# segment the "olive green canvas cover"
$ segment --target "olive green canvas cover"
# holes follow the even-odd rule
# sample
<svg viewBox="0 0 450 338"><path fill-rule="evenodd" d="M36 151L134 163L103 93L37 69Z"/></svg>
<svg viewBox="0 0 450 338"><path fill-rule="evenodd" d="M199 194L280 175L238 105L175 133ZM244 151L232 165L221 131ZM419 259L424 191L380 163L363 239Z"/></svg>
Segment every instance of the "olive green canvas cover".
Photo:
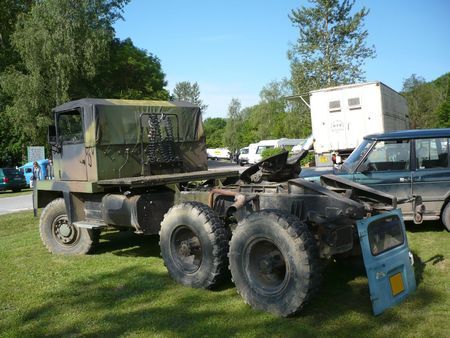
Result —
<svg viewBox="0 0 450 338"><path fill-rule="evenodd" d="M182 163L180 172L189 172L207 169L207 163L205 139L200 108L187 102L176 102L140 100L85 99L69 102L54 108L56 126L58 122L58 114L74 111L79 111L82 117L84 130L83 137L84 148L79 157L88 156L86 159L73 157L69 159L75 163L84 162L88 163L86 180L95 180L135 176L149 174L144 172L142 163L145 162L145 149L149 141L146 129L149 114L155 114L159 116L169 116L172 122L176 152ZM70 181L71 177L62 174L61 179ZM165 173L153 171L154 174ZM64 157L59 160L64 161Z"/></svg>

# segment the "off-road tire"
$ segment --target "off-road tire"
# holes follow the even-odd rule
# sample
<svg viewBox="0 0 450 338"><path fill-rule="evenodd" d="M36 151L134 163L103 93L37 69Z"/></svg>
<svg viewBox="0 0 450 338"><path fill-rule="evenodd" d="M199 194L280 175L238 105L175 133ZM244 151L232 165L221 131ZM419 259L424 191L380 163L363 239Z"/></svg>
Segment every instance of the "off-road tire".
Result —
<svg viewBox="0 0 450 338"><path fill-rule="evenodd" d="M276 210L263 210L252 214L239 222L231 240L229 257L231 274L237 290L246 303L254 308L285 317L294 315L301 310L317 290L320 283L320 267L318 247L313 236L306 225L297 218L289 214Z"/></svg>
<svg viewBox="0 0 450 338"><path fill-rule="evenodd" d="M442 212L441 219L442 224L443 224L447 231L450 232L450 202L447 202L447 203L445 207Z"/></svg>
<svg viewBox="0 0 450 338"><path fill-rule="evenodd" d="M60 198L54 200L46 206L41 214L39 228L42 241L48 250L54 254L79 255L86 254L92 252L99 239L100 231L78 227L74 225L69 225L67 221L67 214L64 199Z"/></svg>
<svg viewBox="0 0 450 338"><path fill-rule="evenodd" d="M229 247L230 231L212 209L206 205L198 202L186 202L174 206L166 213L161 224L160 237L160 243L161 254L170 276L177 282L186 286L197 288L211 289L228 275L228 260L227 256Z"/></svg>

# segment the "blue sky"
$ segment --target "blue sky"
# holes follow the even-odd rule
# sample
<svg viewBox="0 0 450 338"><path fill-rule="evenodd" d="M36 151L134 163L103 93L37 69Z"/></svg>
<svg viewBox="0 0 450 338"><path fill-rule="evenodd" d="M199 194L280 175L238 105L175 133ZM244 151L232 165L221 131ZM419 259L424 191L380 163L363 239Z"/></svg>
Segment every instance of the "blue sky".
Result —
<svg viewBox="0 0 450 338"><path fill-rule="evenodd" d="M288 17L291 10L309 4L306 0L230 0L224 1L190 0L168 0L160 1L133 0L124 8L124 21L117 22L115 26L117 36L122 39L130 37L136 46L156 55L160 60L168 82L168 89L172 90L176 83L182 81L199 82L202 100L209 106L204 117L225 117L228 105L233 97L240 99L244 108L258 103L260 89L271 81L289 77L289 64L286 54L289 47L298 37L297 28L293 27ZM404 79L415 73L430 81L450 71L450 0L357 0L354 9L364 6L370 9L370 14L366 17L365 26L369 32L368 44L375 45L377 55L375 59L367 60L365 67L367 81L379 80L396 90L401 90Z"/></svg>

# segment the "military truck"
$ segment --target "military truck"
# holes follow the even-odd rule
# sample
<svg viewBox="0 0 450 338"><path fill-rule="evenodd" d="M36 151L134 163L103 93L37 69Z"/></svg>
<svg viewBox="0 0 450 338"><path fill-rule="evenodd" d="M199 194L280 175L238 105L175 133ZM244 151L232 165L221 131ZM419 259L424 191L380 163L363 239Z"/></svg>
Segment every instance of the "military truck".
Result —
<svg viewBox="0 0 450 338"><path fill-rule="evenodd" d="M299 178L301 158L306 151L290 159L285 151L248 168L240 175L234 171L208 171L205 140L200 109L192 104L175 102L84 99L63 104L54 109L54 126L49 127L48 137L54 162L55 181L39 181L33 193L34 209L43 208L40 218L40 233L43 243L52 254L86 254L94 251L101 231L108 228L129 229L144 235L159 235L161 254L170 275L175 281L188 286L208 289L213 288L230 274L238 292L251 307L283 316L290 316L301 310L319 288L321 259L358 252L362 252L368 276L374 314L380 313L386 308L403 300L416 287L401 213L396 208L396 198L332 175L322 176L322 186Z"/></svg>

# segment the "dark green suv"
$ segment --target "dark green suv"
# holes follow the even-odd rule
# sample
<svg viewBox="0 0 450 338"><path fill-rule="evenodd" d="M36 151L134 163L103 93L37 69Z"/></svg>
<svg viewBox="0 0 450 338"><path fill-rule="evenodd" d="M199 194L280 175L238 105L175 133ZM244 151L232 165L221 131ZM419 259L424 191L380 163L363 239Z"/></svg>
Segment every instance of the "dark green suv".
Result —
<svg viewBox="0 0 450 338"><path fill-rule="evenodd" d="M413 196L420 196L425 209L423 213L423 220L440 220L450 232L450 182L449 147L450 129L419 129L391 132L366 136L362 142L347 159L339 169L334 169L334 174L341 175L355 182L369 186L397 197L399 201L404 201L400 205L405 220L414 220L414 216L417 215L417 205L414 201ZM305 172L299 176L312 181L317 180L320 173L313 174Z"/></svg>
<svg viewBox="0 0 450 338"><path fill-rule="evenodd" d="M17 192L22 189L27 187L27 183L25 178L23 174L19 170L12 168L0 168L0 191L7 190L11 190Z"/></svg>

